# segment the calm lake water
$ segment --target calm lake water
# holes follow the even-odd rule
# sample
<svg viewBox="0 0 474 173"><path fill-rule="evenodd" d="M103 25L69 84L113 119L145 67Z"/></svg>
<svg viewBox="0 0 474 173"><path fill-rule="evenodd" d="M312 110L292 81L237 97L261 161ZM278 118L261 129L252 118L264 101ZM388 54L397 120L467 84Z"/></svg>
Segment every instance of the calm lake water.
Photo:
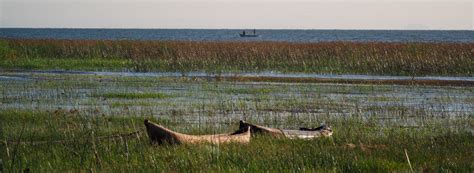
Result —
<svg viewBox="0 0 474 173"><path fill-rule="evenodd" d="M175 72L111 72L101 71L103 72L95 71L73 71L51 70L24 71L20 70L7 72L15 75L3 76L1 74L5 72L5 71L0 70L0 81L3 79L17 79L24 80L21 76L35 74L44 74L59 75L63 74L68 75L91 75L100 76L133 77L184 77L182 76L191 77L215 77L218 75L222 77L231 77L235 76L248 77L264 77L287 78L304 78L327 79L363 80L424 80L447 81L457 81L474 82L474 77L465 77L443 76L419 76L415 77L407 76L388 76L366 75L344 74L346 75L328 74L300 73L290 73L268 72L245 72L223 73L217 74L202 72L189 72L185 73Z"/></svg>
<svg viewBox="0 0 474 173"><path fill-rule="evenodd" d="M48 39L83 39L106 40L181 40L204 41L277 41L300 42L344 41L359 41L364 42L369 41L392 42L467 42L471 43L474 42L474 31L436 31L398 30L256 30L259 37L251 38L242 38L238 35L243 30L225 29L54 29L0 28L0 38L25 38ZM251 30L246 31L251 33Z"/></svg>

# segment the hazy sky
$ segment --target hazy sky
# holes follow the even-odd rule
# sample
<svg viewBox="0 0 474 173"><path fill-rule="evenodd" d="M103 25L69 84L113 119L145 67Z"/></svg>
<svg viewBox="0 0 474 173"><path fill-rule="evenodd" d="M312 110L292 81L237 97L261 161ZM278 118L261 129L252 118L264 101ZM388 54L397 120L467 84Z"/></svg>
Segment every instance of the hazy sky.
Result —
<svg viewBox="0 0 474 173"><path fill-rule="evenodd" d="M474 0L127 0L0 0L0 27L75 28L237 28L308 29L456 29L473 30L474 16Z"/></svg>

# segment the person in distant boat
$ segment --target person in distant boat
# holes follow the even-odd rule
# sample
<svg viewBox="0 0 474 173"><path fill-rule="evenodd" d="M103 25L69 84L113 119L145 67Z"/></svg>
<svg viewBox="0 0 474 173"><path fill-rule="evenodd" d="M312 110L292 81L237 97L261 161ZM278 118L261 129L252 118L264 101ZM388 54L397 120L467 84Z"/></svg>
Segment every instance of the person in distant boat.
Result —
<svg viewBox="0 0 474 173"><path fill-rule="evenodd" d="M253 34L256 35L256 29L253 29Z"/></svg>
<svg viewBox="0 0 474 173"><path fill-rule="evenodd" d="M242 35L246 35L246 34L244 29L242 33L244 34Z"/></svg>

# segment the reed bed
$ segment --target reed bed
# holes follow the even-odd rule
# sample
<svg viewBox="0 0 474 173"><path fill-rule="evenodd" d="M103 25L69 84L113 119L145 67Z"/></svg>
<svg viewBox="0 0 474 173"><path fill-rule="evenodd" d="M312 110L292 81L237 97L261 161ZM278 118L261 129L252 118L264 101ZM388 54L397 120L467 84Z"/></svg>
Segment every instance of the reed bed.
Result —
<svg viewBox="0 0 474 173"><path fill-rule="evenodd" d="M404 75L435 75L458 76L473 76L474 68L474 43L392 43L370 42L333 42L311 43L263 42L208 42L186 41L135 41L121 40L117 41L89 40L37 40L3 39L0 43L0 67L11 69L49 69L141 71L178 72L203 71L212 73L231 72L251 72L268 71L291 72L351 74Z"/></svg>

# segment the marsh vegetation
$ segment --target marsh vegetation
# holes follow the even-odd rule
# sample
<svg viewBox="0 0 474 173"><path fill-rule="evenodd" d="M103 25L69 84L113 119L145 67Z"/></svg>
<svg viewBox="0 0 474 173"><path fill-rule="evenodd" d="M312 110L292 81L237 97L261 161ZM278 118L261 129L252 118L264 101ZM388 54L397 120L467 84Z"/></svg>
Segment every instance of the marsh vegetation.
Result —
<svg viewBox="0 0 474 173"><path fill-rule="evenodd" d="M17 172L27 169L38 172L81 170L86 171L143 171L158 170L167 172L198 171L333 171L356 172L430 171L474 172L474 144L473 127L474 87L395 85L342 84L220 81L214 78L164 77L136 77L78 74L53 74L2 72L0 80L0 138L1 168L6 172ZM257 136L247 145L234 144L218 145L152 145L144 132L143 121L145 117L180 132L192 134L226 133L236 130L240 119L276 128L296 129L300 127L315 127L323 123L330 125L334 131L333 137L310 140L271 139L265 136ZM408 164L406 153L412 166Z"/></svg>
<svg viewBox="0 0 474 173"><path fill-rule="evenodd" d="M312 43L260 42L208 42L186 41L127 41L61 40L36 40L2 39L0 43L0 67L4 69L23 69L38 70L51 69L74 70L102 71L179 72L191 72L198 71L211 73L232 72L257 72L266 71L316 73L350 74L402 75L411 76L433 75L452 76L472 76L474 69L473 43L388 43L366 42L334 42Z"/></svg>
<svg viewBox="0 0 474 173"><path fill-rule="evenodd" d="M443 172L474 172L474 118L473 57L474 43L406 43L336 42L314 43L258 42L139 41L43 40L0 39L0 172L17 172L28 170L36 172L87 171L137 171L158 170L166 172L200 171L271 172L291 171L382 172L432 171ZM233 144L217 145L207 144L174 146L168 145L151 145L144 130L143 122L145 118L180 132L192 134L212 134L234 132L240 119L275 128L296 129L303 127L316 127L323 123L330 125L334 131L333 137L310 140L289 140L255 136L248 145ZM243 72L265 72L270 71L284 73L363 74L411 76L411 80L360 80L305 78L281 78L269 76L240 76L227 74ZM179 75L127 75L107 73L45 73L30 70L58 70L148 72L172 72ZM447 81L425 80L416 81L415 76L460 76L468 79ZM203 73L206 75L187 75L193 73Z"/></svg>

